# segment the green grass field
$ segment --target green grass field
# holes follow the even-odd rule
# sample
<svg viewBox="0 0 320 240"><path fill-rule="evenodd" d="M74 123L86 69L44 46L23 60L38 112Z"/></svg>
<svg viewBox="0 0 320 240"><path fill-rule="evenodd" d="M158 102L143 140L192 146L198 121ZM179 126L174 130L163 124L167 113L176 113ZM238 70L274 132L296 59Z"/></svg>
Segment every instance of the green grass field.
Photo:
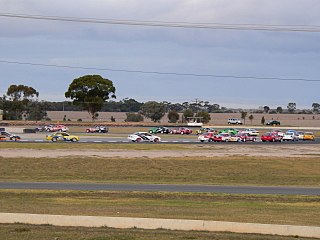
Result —
<svg viewBox="0 0 320 240"><path fill-rule="evenodd" d="M152 183L175 184L241 185L280 186L320 186L320 157L309 155L309 157L254 157L244 156L222 157L181 157L151 158L144 156L137 158L108 158L79 156L55 158L0 158L0 181L88 182L107 183ZM320 196L244 195L187 193L82 191L8 190L0 190L0 212L7 212L111 216L171 218L282 224L319 226L320 212ZM51 239L46 237L65 239L94 239L98 240L109 239L275 239L270 236L231 234L227 233L183 232L159 230L155 231L146 231L137 229L119 230L102 228L96 229L74 228L57 228L49 226L9 225L0 225L0 239ZM68 151L69 148L76 149L135 151L146 150L167 151L199 150L203 149L213 151L224 146L168 144L93 144L8 143L4 142L0 144L0 149L23 149ZM292 238L280 238L276 239L294 239Z"/></svg>
<svg viewBox="0 0 320 240"><path fill-rule="evenodd" d="M197 157L175 158L149 158L145 155L140 158L124 158L72 157L43 159L33 158L0 158L0 181L33 181L88 182L111 183L149 183L182 184L200 184L223 185L240 185L315 186L320 186L320 157L297 158L237 157Z"/></svg>
<svg viewBox="0 0 320 240"><path fill-rule="evenodd" d="M153 192L124 192L102 191L63 191L29 190L0 190L0 200L1 212L13 212L47 214L76 215L109 216L128 217L163 218L192 219L221 221L244 222L277 224L304 225L319 226L320 212L320 196L309 197L301 196L269 195L247 195L200 193L175 193Z"/></svg>

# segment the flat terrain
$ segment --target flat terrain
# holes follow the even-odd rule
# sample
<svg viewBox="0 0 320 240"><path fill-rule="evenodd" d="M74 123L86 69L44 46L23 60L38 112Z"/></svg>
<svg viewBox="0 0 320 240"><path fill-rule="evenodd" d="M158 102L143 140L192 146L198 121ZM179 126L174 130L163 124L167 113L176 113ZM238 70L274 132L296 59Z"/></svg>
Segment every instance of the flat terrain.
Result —
<svg viewBox="0 0 320 240"><path fill-rule="evenodd" d="M320 157L314 157L293 158L283 157L244 157L240 156L226 157L155 157L149 158L147 153L138 157L128 157L127 158L115 157L111 158L78 156L58 157L53 152L51 157L42 158L36 157L32 158L28 157L24 158L0 158L0 181L26 181L31 182L35 181L46 182L87 182L110 183L142 183L187 184L230 185L291 186L320 186ZM35 156L39 151L34 151Z"/></svg>
<svg viewBox="0 0 320 240"><path fill-rule="evenodd" d="M78 143L69 143L65 142L61 143L25 143L3 142L0 145L0 158L52 158L75 157L79 158L94 157L141 158L147 158L192 157L230 157L234 156L245 157L278 157L282 158L291 157L297 157L301 158L310 157L316 157L320 156L320 149L318 144L283 144L279 143L271 144L261 144L257 145L248 143L248 144L235 143L233 144L148 144L118 144L106 143L102 144Z"/></svg>
<svg viewBox="0 0 320 240"><path fill-rule="evenodd" d="M253 118L252 122L247 118L252 114L248 112L248 114L245 122L247 126L248 125L252 125L261 126L261 118L264 117L266 121L272 120L276 120L280 121L282 126L290 126L313 127L320 127L320 114L267 114L263 113L261 114L257 114L253 113ZM80 118L85 122L92 122L90 117L87 112L66 111L48 111L48 117L53 121L62 121L65 115L68 120L75 121ZM210 113L211 119L208 125L214 125L212 126L223 125L227 125L227 118L241 118L241 113ZM126 112L100 112L99 117L96 122L109 122L112 115L116 120L116 124L124 123L126 118ZM161 119L161 124L168 124L168 119L166 115ZM141 124L155 124L149 119L145 118L144 122Z"/></svg>
<svg viewBox="0 0 320 240"><path fill-rule="evenodd" d="M205 193L179 193L153 192L128 192L106 191L59 191L37 190L0 190L0 203L2 212L13 212L45 214L72 215L107 216L130 217L192 219L222 221L279 224L319 226L320 210L320 196L311 197L303 196L271 195L217 194Z"/></svg>
<svg viewBox="0 0 320 240"><path fill-rule="evenodd" d="M96 183L132 183L189 184L260 186L289 186L320 187L320 151L317 144L287 145L276 144L272 145L229 145L141 144L82 144L62 143L58 144L44 143L9 143L1 142L0 147L0 182L63 182ZM35 190L0 190L0 204L2 212L15 212L61 214L145 217L193 219L300 225L319 226L320 212L320 196L222 194L200 193L136 192L98 191L57 191ZM223 235L221 239L225 236L229 239L242 239L240 235ZM17 230L19 234L27 234L38 230ZM189 236L201 240L203 236L193 235L193 231ZM90 239L104 239L100 234ZM205 235L209 239L214 239L215 235ZM39 234L48 231L43 227ZM178 235L172 239L180 239ZM139 239L138 236L130 239Z"/></svg>
<svg viewBox="0 0 320 240"><path fill-rule="evenodd" d="M272 240L276 239L281 240L293 240L298 239L295 237L286 237L250 234L217 233L192 231L169 231L161 229L157 230L127 229L96 228L65 227L43 226L37 226L18 224L2 224L0 227L0 239L13 240L41 240L45 239L52 240L98 240L166 240L170 239L177 240L193 239L204 240ZM308 240L310 238L298 238Z"/></svg>

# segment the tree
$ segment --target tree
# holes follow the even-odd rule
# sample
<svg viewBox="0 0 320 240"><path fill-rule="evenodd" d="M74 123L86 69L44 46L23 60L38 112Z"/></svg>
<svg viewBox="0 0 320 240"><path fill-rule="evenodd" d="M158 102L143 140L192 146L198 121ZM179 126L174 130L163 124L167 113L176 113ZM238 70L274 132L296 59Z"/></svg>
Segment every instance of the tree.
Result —
<svg viewBox="0 0 320 240"><path fill-rule="evenodd" d="M319 113L320 109L320 104L318 103L313 103L312 106L314 114L315 113Z"/></svg>
<svg viewBox="0 0 320 240"><path fill-rule="evenodd" d="M159 103L154 101L151 101L144 103L141 108L141 114L155 122L159 122L161 119L165 114L165 106L163 103Z"/></svg>
<svg viewBox="0 0 320 240"><path fill-rule="evenodd" d="M180 116L179 116L178 112L173 110L174 111L169 111L168 116L169 122L172 123L176 123L179 119Z"/></svg>
<svg viewBox="0 0 320 240"><path fill-rule="evenodd" d="M269 106L264 106L264 112L267 113L269 112L270 108Z"/></svg>
<svg viewBox="0 0 320 240"><path fill-rule="evenodd" d="M72 80L74 81L70 84L67 92L65 92L65 97L73 99L73 104L80 106L90 114L93 120L94 120L97 112L100 111L105 101L110 98L116 98L115 93L115 88L112 81L107 79L102 78L100 75L86 75L79 78Z"/></svg>
<svg viewBox="0 0 320 240"><path fill-rule="evenodd" d="M4 115L5 119L10 120L15 120L22 119L22 115L26 115L27 119L30 111L31 110L35 111L34 106L30 106L33 101L35 101L34 97L38 97L39 96L39 92L38 92L33 88L28 86L22 85L10 85L7 91L6 96L5 94L2 100L3 100L3 105Z"/></svg>
<svg viewBox="0 0 320 240"><path fill-rule="evenodd" d="M204 123L208 123L211 119L210 114L208 112L202 111L198 113L197 112L196 117L202 117L202 122Z"/></svg>
<svg viewBox="0 0 320 240"><path fill-rule="evenodd" d="M247 118L247 112L243 111L241 113L241 119L243 119L244 121L244 125L245 123L246 116Z"/></svg>
<svg viewBox="0 0 320 240"><path fill-rule="evenodd" d="M191 109L187 109L183 112L183 116L184 120L188 120L187 119L194 116L194 114L192 110Z"/></svg>
<svg viewBox="0 0 320 240"><path fill-rule="evenodd" d="M47 112L48 106L47 102L41 101L42 102L35 101L31 101L28 105L27 114L27 118L28 120L32 120L39 121L47 117Z"/></svg>
<svg viewBox="0 0 320 240"><path fill-rule="evenodd" d="M119 102L121 112L137 112L142 108L140 107L144 104L139 102L134 99L130 98L131 99L126 98Z"/></svg>
<svg viewBox="0 0 320 240"><path fill-rule="evenodd" d="M287 108L289 113L294 113L294 112L296 109L296 103L288 103Z"/></svg>
<svg viewBox="0 0 320 240"><path fill-rule="evenodd" d="M254 116L252 114L248 117L251 122L251 126L252 124L252 122L254 118Z"/></svg>
<svg viewBox="0 0 320 240"><path fill-rule="evenodd" d="M144 121L144 119L142 115L138 113L126 113L126 117L127 116L125 120L125 122L140 122Z"/></svg>
<svg viewBox="0 0 320 240"><path fill-rule="evenodd" d="M264 125L265 123L265 119L263 115L261 119L261 124Z"/></svg>
<svg viewBox="0 0 320 240"><path fill-rule="evenodd" d="M280 107L277 107L276 112L280 114L284 111L283 110L282 107L278 106Z"/></svg>

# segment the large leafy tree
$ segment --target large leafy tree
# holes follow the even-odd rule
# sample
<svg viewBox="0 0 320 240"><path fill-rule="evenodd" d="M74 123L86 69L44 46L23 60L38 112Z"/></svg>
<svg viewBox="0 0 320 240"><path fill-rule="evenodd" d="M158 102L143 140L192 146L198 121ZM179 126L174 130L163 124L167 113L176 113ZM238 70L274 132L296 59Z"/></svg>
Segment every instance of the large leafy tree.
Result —
<svg viewBox="0 0 320 240"><path fill-rule="evenodd" d="M144 103L141 108L141 114L155 122L159 122L161 119L165 114L165 106L163 103L159 103L154 101L151 101Z"/></svg>
<svg viewBox="0 0 320 240"><path fill-rule="evenodd" d="M36 98L39 96L39 92L36 91L33 87L22 85L10 85L6 93L3 98L3 105L4 115L5 119L13 120L17 120L22 119L22 115L25 114L28 119L29 114L31 110L34 110L34 106L38 103L37 102L34 98Z"/></svg>
<svg viewBox="0 0 320 240"><path fill-rule="evenodd" d="M105 101L111 98L116 98L115 93L115 88L112 81L104 78L99 75L86 75L76 79L70 84L67 92L65 92L65 97L73 99L73 104L80 106L90 114L93 121L96 117L98 111L100 111Z"/></svg>
<svg viewBox="0 0 320 240"><path fill-rule="evenodd" d="M320 111L320 104L318 103L312 103L313 112L315 113L319 113Z"/></svg>
<svg viewBox="0 0 320 240"><path fill-rule="evenodd" d="M280 107L277 107L276 112L281 114L283 111L282 107L278 106Z"/></svg>
<svg viewBox="0 0 320 240"><path fill-rule="evenodd" d="M196 117L200 117L202 118L201 121L206 124L207 123L211 120L211 117L209 113L204 111L202 111L198 113L197 112Z"/></svg>
<svg viewBox="0 0 320 240"><path fill-rule="evenodd" d="M171 111L169 111L167 117L168 115L169 122L172 123L176 123L179 119L180 117L178 112L173 110Z"/></svg>
<svg viewBox="0 0 320 240"><path fill-rule="evenodd" d="M183 113L183 117L186 121L188 118L194 117L194 114L192 110L190 109L186 109Z"/></svg>
<svg viewBox="0 0 320 240"><path fill-rule="evenodd" d="M287 108L289 113L294 113L294 112L296 109L296 103L288 103Z"/></svg>

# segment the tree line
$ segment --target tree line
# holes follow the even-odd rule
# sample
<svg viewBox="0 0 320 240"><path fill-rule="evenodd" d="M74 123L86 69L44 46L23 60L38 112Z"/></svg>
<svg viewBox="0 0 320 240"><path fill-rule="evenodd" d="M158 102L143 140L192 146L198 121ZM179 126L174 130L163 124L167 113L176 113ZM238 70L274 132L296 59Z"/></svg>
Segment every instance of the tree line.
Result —
<svg viewBox="0 0 320 240"><path fill-rule="evenodd" d="M170 122L186 121L192 118L200 119L205 123L210 121L210 113L231 113L235 111L222 106L218 104L211 104L210 102L197 100L192 102L174 103L166 101L161 102L151 101L143 103L131 98L126 98L119 101L111 100L116 98L115 93L116 89L111 80L103 78L99 75L87 75L74 79L65 93L65 97L73 101L51 102L38 100L39 92L32 87L23 85L13 85L9 86L7 92L0 99L0 107L3 111L4 119L9 120L42 120L47 118L47 111L78 111L87 110L93 121L99 117L98 112L127 112L127 117L126 121L143 121L145 116L155 122L159 122L166 113ZM297 109L296 103L292 102L287 104L287 109L283 109L279 107L272 109L267 105L250 112L255 113L295 113ZM320 103L312 103L312 110L305 110L301 113L319 114L320 110ZM242 110L237 110L239 112L245 112Z"/></svg>

